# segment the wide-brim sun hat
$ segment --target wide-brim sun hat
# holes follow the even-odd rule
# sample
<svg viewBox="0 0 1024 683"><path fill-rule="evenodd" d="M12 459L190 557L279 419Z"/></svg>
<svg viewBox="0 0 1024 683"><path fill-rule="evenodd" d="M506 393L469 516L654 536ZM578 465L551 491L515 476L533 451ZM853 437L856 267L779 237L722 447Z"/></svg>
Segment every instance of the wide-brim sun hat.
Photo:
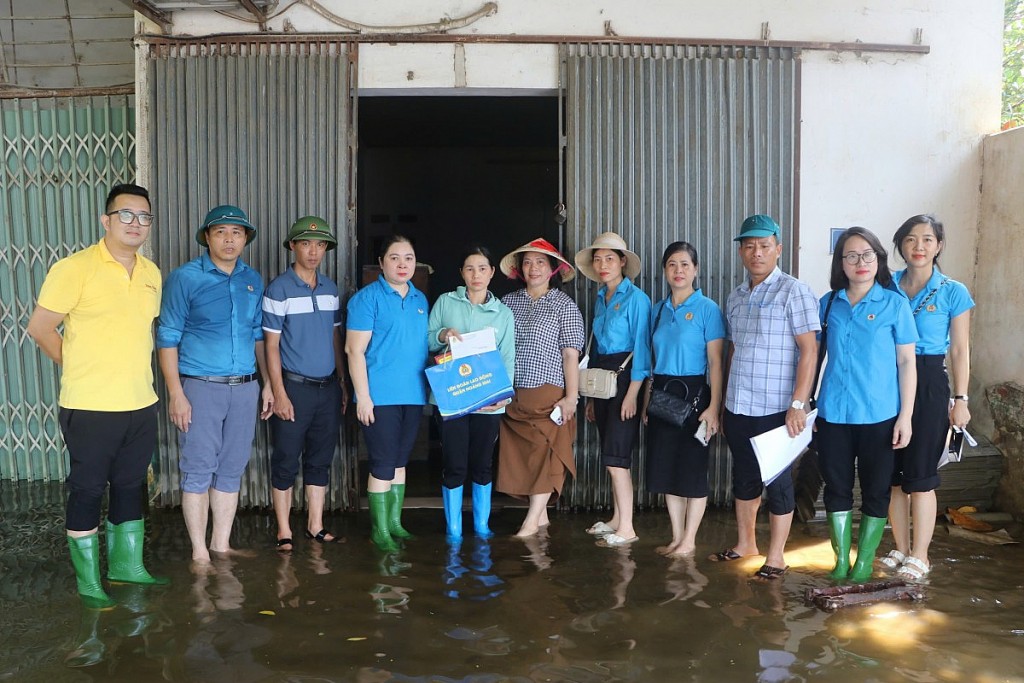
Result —
<svg viewBox="0 0 1024 683"><path fill-rule="evenodd" d="M239 225L246 229L246 244L250 243L256 236L256 228L249 221L245 212L237 206L229 205L220 205L210 210L196 234L196 241L204 247L209 247L205 232L209 227L219 225Z"/></svg>
<svg viewBox="0 0 1024 683"><path fill-rule="evenodd" d="M297 220L291 227L287 237L283 244L286 249L291 250L291 242L303 240L315 240L327 242L326 250L333 250L337 244L337 240L331 231L330 227L324 219L314 216L306 216Z"/></svg>
<svg viewBox="0 0 1024 683"><path fill-rule="evenodd" d="M577 252L574 259L577 267L584 276L593 281L600 282L600 278L593 266L593 255L596 250L603 249L621 251L625 257L626 262L623 268L623 275L633 280L641 273L641 261L639 256L628 248L625 242L617 233L608 231L598 235L590 245Z"/></svg>
<svg viewBox="0 0 1024 683"><path fill-rule="evenodd" d="M565 259L554 245L542 238L537 238L505 255L500 262L500 269L508 278L515 279L522 277L518 270L516 255L525 252L537 252L553 257L561 263L556 269L560 276L563 283L571 281L575 276L575 271L571 264Z"/></svg>

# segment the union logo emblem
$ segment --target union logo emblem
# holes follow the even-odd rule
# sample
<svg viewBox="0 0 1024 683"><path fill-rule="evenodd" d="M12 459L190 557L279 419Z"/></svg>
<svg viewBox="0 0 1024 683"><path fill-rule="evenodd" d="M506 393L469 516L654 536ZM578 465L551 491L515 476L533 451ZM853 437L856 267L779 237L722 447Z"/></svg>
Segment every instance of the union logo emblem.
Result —
<svg viewBox="0 0 1024 683"><path fill-rule="evenodd" d="M467 363L464 363L459 366L459 372L460 376L465 377L471 374L472 370L471 366Z"/></svg>
<svg viewBox="0 0 1024 683"><path fill-rule="evenodd" d="M694 316L693 312L689 312L685 314L685 319L688 321L693 320Z"/></svg>
<svg viewBox="0 0 1024 683"><path fill-rule="evenodd" d="M867 316L867 320L872 321L876 318L876 315L872 313Z"/></svg>
<svg viewBox="0 0 1024 683"><path fill-rule="evenodd" d="M934 312L938 309L937 308L935 304L931 304L927 306L926 310L929 312Z"/></svg>

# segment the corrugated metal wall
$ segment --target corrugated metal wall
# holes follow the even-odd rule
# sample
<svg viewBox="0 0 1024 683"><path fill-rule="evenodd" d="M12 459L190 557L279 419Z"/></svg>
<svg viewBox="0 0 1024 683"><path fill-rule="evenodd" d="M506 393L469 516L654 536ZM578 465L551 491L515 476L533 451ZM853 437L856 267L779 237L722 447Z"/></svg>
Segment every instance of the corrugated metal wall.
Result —
<svg viewBox="0 0 1024 683"><path fill-rule="evenodd" d="M57 423L59 368L41 353L25 331L42 281L53 262L96 242L104 234L99 220L109 186L134 179L135 113L133 97L119 96L18 99L0 100L0 218L3 247L0 251L0 479L57 481L65 479L68 463Z"/></svg>
<svg viewBox="0 0 1024 683"><path fill-rule="evenodd" d="M799 55L789 48L669 45L569 44L561 46L562 86L564 90L567 208L566 249L571 255L603 231L615 230L640 254L644 267L638 283L656 302L667 294L660 265L662 249L679 238L695 244L701 261L700 287L706 295L723 305L729 291L744 279L732 239L746 215L764 212L777 218L784 232L783 268L791 265L796 191ZM578 478L566 491L566 504L576 507L607 506L612 502L607 474L600 464L596 429L583 423L577 445ZM730 502L731 461L723 438L713 444L710 477L712 503ZM576 298L587 319L591 320L597 286L577 277ZM657 502L644 488L644 476L638 476L638 499L641 505ZM633 474L645 472L645 455L642 441Z"/></svg>
<svg viewBox="0 0 1024 683"><path fill-rule="evenodd" d="M201 253L193 235L208 209L226 203L242 207L260 231L243 256L268 282L290 265L289 253L281 246L291 222L308 213L326 218L339 238L338 248L328 253L324 269L345 290L353 289L354 195L350 169L355 146L353 85L355 52L344 42L331 40L265 40L246 38L212 42L153 40L147 62L150 183L158 222L153 234L155 259L165 273ZM347 425L333 463L327 508L355 507L355 431ZM240 503L244 506L269 506L269 428L259 425L252 458L242 485ZM162 410L158 466L161 504L180 503L176 432ZM296 487L296 505L302 505L301 488Z"/></svg>

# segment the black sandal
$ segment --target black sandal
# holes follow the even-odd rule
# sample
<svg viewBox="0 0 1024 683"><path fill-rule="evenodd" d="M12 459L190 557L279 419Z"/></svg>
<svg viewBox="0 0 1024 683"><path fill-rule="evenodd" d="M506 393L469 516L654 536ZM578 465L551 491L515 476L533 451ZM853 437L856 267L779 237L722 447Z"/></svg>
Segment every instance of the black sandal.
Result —
<svg viewBox="0 0 1024 683"><path fill-rule="evenodd" d="M314 540L320 543L332 543L339 542L339 537L325 529L321 529L317 534L313 534L307 530L305 532L306 539ZM329 540L327 539L327 535L334 537Z"/></svg>
<svg viewBox="0 0 1024 683"><path fill-rule="evenodd" d="M275 546L278 552L285 553L290 553L293 549L293 540L290 538L277 539ZM286 546L286 545L290 547L285 548L282 546Z"/></svg>

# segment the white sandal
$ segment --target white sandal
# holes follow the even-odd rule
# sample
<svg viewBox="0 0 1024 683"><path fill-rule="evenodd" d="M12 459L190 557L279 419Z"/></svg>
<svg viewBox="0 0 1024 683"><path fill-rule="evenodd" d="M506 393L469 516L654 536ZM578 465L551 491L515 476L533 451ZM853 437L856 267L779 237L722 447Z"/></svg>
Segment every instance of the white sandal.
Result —
<svg viewBox="0 0 1024 683"><path fill-rule="evenodd" d="M897 576L904 579L912 581L920 581L925 579L930 572L930 566L923 561L913 556L908 556L903 564L897 572Z"/></svg>
<svg viewBox="0 0 1024 683"><path fill-rule="evenodd" d="M884 557L880 559L881 564L891 570L896 570L903 565L907 558L908 557L898 550L893 549Z"/></svg>
<svg viewBox="0 0 1024 683"><path fill-rule="evenodd" d="M585 531L591 535L602 537L615 533L616 529L602 521L598 521Z"/></svg>

